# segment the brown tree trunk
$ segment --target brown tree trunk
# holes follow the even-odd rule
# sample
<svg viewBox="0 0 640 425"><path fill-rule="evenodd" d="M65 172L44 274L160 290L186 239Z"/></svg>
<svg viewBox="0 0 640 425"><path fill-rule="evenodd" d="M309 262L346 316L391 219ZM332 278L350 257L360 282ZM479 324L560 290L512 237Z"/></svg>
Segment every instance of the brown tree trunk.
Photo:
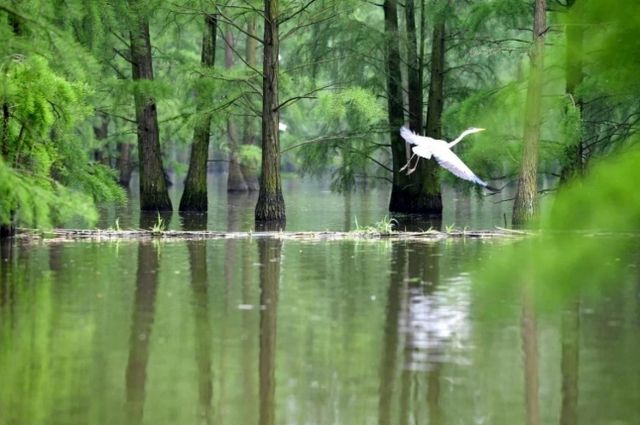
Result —
<svg viewBox="0 0 640 425"><path fill-rule="evenodd" d="M392 211L403 212L407 197L406 188L411 185L410 179L399 171L407 160L407 148L406 144L399 134L399 129L404 123L404 118L399 46L398 41L398 20L396 0L385 0L383 8L384 8L387 80L387 98L388 118L390 129L390 136L392 156L392 168L393 176L389 210Z"/></svg>
<svg viewBox="0 0 640 425"><path fill-rule="evenodd" d="M129 188L133 168L131 152L132 148L132 145L128 143L118 143L118 155L117 166L119 174L119 184L125 188Z"/></svg>
<svg viewBox="0 0 640 425"><path fill-rule="evenodd" d="M247 163L241 162L240 166L249 191L259 191L258 171L255 167ZM256 145L256 132L255 117L247 115L244 119L243 130L243 145ZM246 50L246 61L249 66L255 68L257 61L257 40L247 35L245 48ZM256 35L256 22L255 18L250 18L246 30L249 35Z"/></svg>
<svg viewBox="0 0 640 425"><path fill-rule="evenodd" d="M134 92L137 125L140 183L140 206L142 211L171 211L172 207L169 195L162 162L157 115L155 100L148 94L141 92L137 87ZM132 65L132 76L134 81L147 80L153 80L153 71L148 17L141 13L136 16L134 26L130 32L130 49ZM139 5L139 1L129 0L133 10Z"/></svg>
<svg viewBox="0 0 640 425"><path fill-rule="evenodd" d="M391 124L393 161L393 185L389 210L394 212L442 215L442 203L436 165L432 161L420 160L416 171L410 176L399 172L400 168L405 165L410 148L398 134L400 127L403 123L402 110L402 85L400 74L400 55L398 49L397 35L398 29L396 6L395 1L386 1L385 6L385 27L387 34L387 55L388 69L387 86L389 90L389 120ZM415 132L420 132L422 125L422 88L419 59L416 41L415 9L413 1L409 0L406 4L407 32L409 37L407 50L408 58L409 104L409 125ZM393 122L391 118L392 109L393 109ZM431 108L431 96L429 104ZM391 101L394 105L391 109Z"/></svg>
<svg viewBox="0 0 640 425"><path fill-rule="evenodd" d="M279 117L278 102L278 57L279 47L278 24L278 0L264 0L264 26L263 93L262 124L262 168L260 182L260 190L255 212L255 221L267 221L282 222L286 220L284 199L282 195L280 169Z"/></svg>
<svg viewBox="0 0 640 425"><path fill-rule="evenodd" d="M229 158L228 169L227 192L243 192L249 190L243 176L240 164L238 152L238 138L235 123L230 115L227 119L227 131L229 142ZM234 65L233 54L234 38L231 30L225 31L225 69L231 69Z"/></svg>
<svg viewBox="0 0 640 425"><path fill-rule="evenodd" d="M531 220L537 213L538 206L537 185L538 150L541 122L541 98L544 62L544 43L546 28L546 0L536 0L534 14L533 37L533 44L530 56L530 74L526 101L522 163L513 208L512 225L521 225Z"/></svg>
<svg viewBox="0 0 640 425"><path fill-rule="evenodd" d="M412 130L416 132L422 132L422 127L423 100L422 95L423 87L420 70L422 68L421 57L418 56L415 16L415 6L413 0L405 0L405 18L407 34L407 67L408 89L409 119L409 125Z"/></svg>
<svg viewBox="0 0 640 425"><path fill-rule="evenodd" d="M206 108L204 97L199 93L197 101L196 112L200 118L196 122L194 130L194 138L191 148L190 161L183 194L181 198L179 211L192 211L203 212L208 210L207 182L207 167L211 121L211 115L204 112ZM201 57L201 63L203 67L213 67L215 60L215 46L217 27L217 15L206 15L204 19L204 26Z"/></svg>
<svg viewBox="0 0 640 425"><path fill-rule="evenodd" d="M581 123L582 125L583 107L583 101L579 96L576 89L582 83L583 77L583 64L582 60L583 46L584 27L577 22L571 19L571 10L574 5L576 0L568 0L567 5L569 17L569 22L565 29L566 39L566 93L573 103L580 116ZM578 140L571 140L565 150L565 156L560 179L563 184L569 181L574 177L582 175L584 167L583 148L582 134L579 134Z"/></svg>

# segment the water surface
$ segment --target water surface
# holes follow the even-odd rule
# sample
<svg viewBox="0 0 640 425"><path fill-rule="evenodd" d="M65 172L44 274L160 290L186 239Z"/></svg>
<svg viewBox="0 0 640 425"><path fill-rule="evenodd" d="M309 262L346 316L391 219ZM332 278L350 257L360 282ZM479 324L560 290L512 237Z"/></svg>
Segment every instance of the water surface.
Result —
<svg viewBox="0 0 640 425"><path fill-rule="evenodd" d="M454 241L427 243L376 241L308 242L261 240L84 243L3 245L0 283L0 425L9 424L483 424L635 424L640 416L640 367L636 359L640 348L640 284L636 278L604 283L597 296L567 293L541 304L524 283L503 291L477 281L475 269L496 260L513 242Z"/></svg>

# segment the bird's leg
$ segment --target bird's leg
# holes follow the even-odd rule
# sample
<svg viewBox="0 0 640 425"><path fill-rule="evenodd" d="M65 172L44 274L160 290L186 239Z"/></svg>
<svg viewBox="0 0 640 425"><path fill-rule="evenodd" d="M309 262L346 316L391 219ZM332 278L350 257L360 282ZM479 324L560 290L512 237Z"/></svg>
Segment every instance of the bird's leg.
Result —
<svg viewBox="0 0 640 425"><path fill-rule="evenodd" d="M408 175L412 174L416 169L418 166L420 158L419 157L416 161L415 166L408 171L407 174Z"/></svg>
<svg viewBox="0 0 640 425"><path fill-rule="evenodd" d="M406 164L399 170L400 172L405 170L406 168L410 166L410 163L414 156L417 154L413 153Z"/></svg>

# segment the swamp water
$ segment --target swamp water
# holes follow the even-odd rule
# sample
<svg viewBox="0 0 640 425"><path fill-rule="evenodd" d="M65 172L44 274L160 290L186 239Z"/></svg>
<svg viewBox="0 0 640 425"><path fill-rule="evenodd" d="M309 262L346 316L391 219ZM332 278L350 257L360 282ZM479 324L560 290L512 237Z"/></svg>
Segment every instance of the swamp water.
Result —
<svg viewBox="0 0 640 425"><path fill-rule="evenodd" d="M598 239L601 264L589 257L569 261L583 267L554 276L518 273L527 263L510 265L512 273L495 278L492 267L528 241L449 240L438 242L381 241L377 240L313 242L260 239L189 241L136 241L3 244L0 271L0 425L11 424L453 424L640 424L640 283L637 272L640 259L637 240ZM324 206L328 223L318 221L322 214L307 215L288 209L295 229L343 230L353 212L375 222L386 213L382 194L372 193L359 199L348 215L334 206L346 200L329 194ZM213 230L242 226L229 221L234 209L230 206L226 218L215 209L207 227ZM485 223L502 221L501 211L477 219ZM607 258L609 252L636 252L630 256ZM588 290L580 290L581 281L589 281ZM553 280L572 279L563 286Z"/></svg>

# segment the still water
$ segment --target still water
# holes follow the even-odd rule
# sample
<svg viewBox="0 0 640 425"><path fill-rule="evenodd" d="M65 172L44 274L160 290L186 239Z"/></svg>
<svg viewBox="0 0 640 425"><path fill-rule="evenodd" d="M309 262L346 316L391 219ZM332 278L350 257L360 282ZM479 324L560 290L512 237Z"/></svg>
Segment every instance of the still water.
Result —
<svg viewBox="0 0 640 425"><path fill-rule="evenodd" d="M637 240L627 241L623 251L615 239L598 239L596 255L610 267L595 281L585 274L572 276L590 282L589 291L580 291L580 282L565 286L551 280L526 279L515 263L500 277L487 279L498 262L524 242L464 240L436 242L349 241L315 242L248 239L196 241L25 243L1 245L0 280L0 424L230 424L402 424L639 424L640 416L640 283L637 273L640 255L607 260L606 252L639 252ZM586 271L598 262L572 259ZM338 217L327 202L327 217Z"/></svg>

